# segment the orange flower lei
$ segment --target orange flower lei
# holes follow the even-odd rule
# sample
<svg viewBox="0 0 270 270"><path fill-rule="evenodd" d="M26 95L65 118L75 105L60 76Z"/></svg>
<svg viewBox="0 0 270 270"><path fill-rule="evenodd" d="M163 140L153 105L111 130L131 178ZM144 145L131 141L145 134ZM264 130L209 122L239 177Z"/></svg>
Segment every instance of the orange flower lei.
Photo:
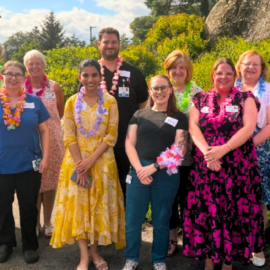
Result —
<svg viewBox="0 0 270 270"><path fill-rule="evenodd" d="M16 105L16 109L13 115L12 116L11 109L11 105L8 98L8 95L4 87L3 86L0 90L0 99L3 109L3 117L5 125L7 125L7 129L9 130L13 130L20 125L21 117L21 113L23 112L26 95L23 90L20 90L19 95L19 99Z"/></svg>

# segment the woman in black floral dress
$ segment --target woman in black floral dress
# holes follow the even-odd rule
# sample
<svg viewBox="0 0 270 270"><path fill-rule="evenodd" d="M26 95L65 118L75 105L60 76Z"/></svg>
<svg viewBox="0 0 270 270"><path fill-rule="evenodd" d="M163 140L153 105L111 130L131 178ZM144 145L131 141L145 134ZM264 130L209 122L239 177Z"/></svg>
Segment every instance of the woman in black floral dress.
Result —
<svg viewBox="0 0 270 270"><path fill-rule="evenodd" d="M219 263L221 255L223 259L222 269L232 269L232 260L239 260L244 264L249 264L252 252L258 253L264 249L263 220L261 202L261 186L255 149L251 136L255 129L259 104L256 104L253 94L249 92L243 93L234 88L235 68L231 60L222 58L215 63L212 72L213 89L208 92L196 94L193 100L194 105L191 109L190 116L190 133L196 146L193 155L194 162L189 181L188 194L184 214L184 230L183 255L188 256L194 256L198 259L206 259L205 269L214 269L214 263Z"/></svg>

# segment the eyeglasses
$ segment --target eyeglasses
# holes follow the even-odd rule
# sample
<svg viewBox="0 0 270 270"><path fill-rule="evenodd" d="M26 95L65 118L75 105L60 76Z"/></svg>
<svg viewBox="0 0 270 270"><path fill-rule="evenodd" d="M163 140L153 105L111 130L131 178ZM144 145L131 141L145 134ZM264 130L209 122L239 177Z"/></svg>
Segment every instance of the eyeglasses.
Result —
<svg viewBox="0 0 270 270"><path fill-rule="evenodd" d="M259 64L249 63L250 62L246 63L242 62L243 65L246 66L258 67L262 65Z"/></svg>
<svg viewBox="0 0 270 270"><path fill-rule="evenodd" d="M20 73L12 74L14 73L6 73L2 75L6 76L6 78L11 79L14 77L17 79L19 79L23 77L24 75Z"/></svg>
<svg viewBox="0 0 270 270"><path fill-rule="evenodd" d="M164 93L165 91L166 93L169 88L169 86L164 85L159 87L157 86L149 88L152 90L150 91L156 92L160 91L159 90Z"/></svg>

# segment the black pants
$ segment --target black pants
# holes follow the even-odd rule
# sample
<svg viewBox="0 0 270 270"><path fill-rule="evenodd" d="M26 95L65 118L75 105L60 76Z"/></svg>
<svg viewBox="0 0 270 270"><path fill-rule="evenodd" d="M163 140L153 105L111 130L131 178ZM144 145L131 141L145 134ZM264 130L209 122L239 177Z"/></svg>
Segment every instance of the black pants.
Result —
<svg viewBox="0 0 270 270"><path fill-rule="evenodd" d="M125 148L114 148L114 152L117 165L117 166L119 177L120 182L124 197L124 201L126 201L126 177L129 172L130 167L130 163L125 151Z"/></svg>
<svg viewBox="0 0 270 270"><path fill-rule="evenodd" d="M174 229L180 226L182 226L183 214L184 205L187 194L187 184L191 169L191 166L182 166L184 167L179 167L180 175L180 185L176 196L174 202L172 209L172 215L170 221L170 230ZM180 220L178 205L180 202L180 206L181 218Z"/></svg>
<svg viewBox="0 0 270 270"><path fill-rule="evenodd" d="M41 180L42 175L38 172L32 170L14 174L0 174L0 246L4 244L16 247L15 224L12 209L12 204L14 200L14 193L16 189L17 199L18 197L20 216L20 220L22 239L22 243L23 251L30 250L38 250L38 244L36 232L37 214L38 216L37 203Z"/></svg>

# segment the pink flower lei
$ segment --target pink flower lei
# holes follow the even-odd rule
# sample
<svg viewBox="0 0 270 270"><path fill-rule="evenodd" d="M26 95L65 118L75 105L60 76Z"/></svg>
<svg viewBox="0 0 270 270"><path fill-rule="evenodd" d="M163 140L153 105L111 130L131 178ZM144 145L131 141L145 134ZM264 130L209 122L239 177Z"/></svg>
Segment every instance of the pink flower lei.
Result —
<svg viewBox="0 0 270 270"><path fill-rule="evenodd" d="M209 108L208 115L207 113L207 118L210 118L211 123L212 121L220 123L222 122L226 114L226 106L230 106L232 104L232 100L234 100L235 96L235 94L239 93L238 87L236 86L234 87L233 87L229 93L228 97L225 100L220 106L220 111L218 115L217 116L215 112L215 107L218 106L218 103L216 99L217 95L219 95L215 89L211 89L207 94L208 94L207 100L207 104Z"/></svg>
<svg viewBox="0 0 270 270"><path fill-rule="evenodd" d="M41 83L41 88L38 92L37 91L35 95L39 97L40 97L44 94L43 93L45 90L47 82L48 79L46 75L44 73L43 78L43 79ZM33 89L31 84L30 75L28 75L25 79L25 89L27 93L32 95L34 94Z"/></svg>
<svg viewBox="0 0 270 270"><path fill-rule="evenodd" d="M110 91L108 92L113 95L116 93L114 92L117 88L118 82L120 75L118 72L119 72L120 67L121 67L123 62L123 58L120 56L118 56L117 59L117 61L115 69L116 73L115 71L112 81L112 86ZM99 63L101 68L102 79L100 83L100 86L104 93L107 93L108 91L105 76L105 72L104 67L102 64L102 59L98 60Z"/></svg>
<svg viewBox="0 0 270 270"><path fill-rule="evenodd" d="M164 151L161 153L159 157L157 157L157 161L160 166L167 167L167 171L166 171L168 175L176 174L178 171L178 165L179 167L182 163L184 159L183 154L181 150L177 144L173 144L170 149L168 148Z"/></svg>

